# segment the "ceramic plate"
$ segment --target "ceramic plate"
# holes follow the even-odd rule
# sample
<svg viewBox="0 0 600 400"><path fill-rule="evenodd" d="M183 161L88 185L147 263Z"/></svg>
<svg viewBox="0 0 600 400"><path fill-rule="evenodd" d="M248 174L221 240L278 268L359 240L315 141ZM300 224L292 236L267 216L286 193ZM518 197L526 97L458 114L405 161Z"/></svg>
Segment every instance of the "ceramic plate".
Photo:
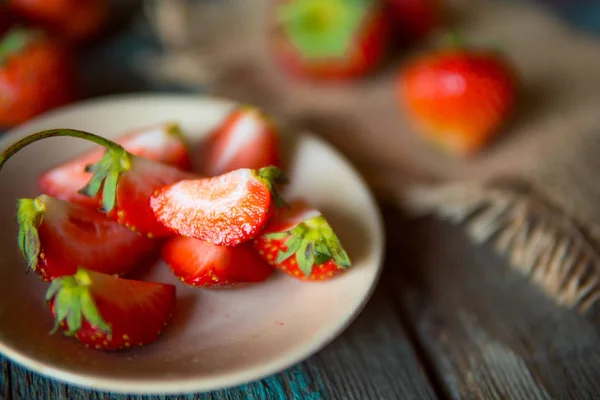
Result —
<svg viewBox="0 0 600 400"><path fill-rule="evenodd" d="M153 265L145 278L176 284L178 296L178 309L171 326L158 341L146 347L119 353L105 353L87 349L74 340L61 334L49 335L53 319L43 301L46 285L33 274L24 274L25 267L16 243L15 207L17 198L39 195L35 180L42 171L94 146L86 141L70 138L54 138L35 143L13 157L0 173L0 269L0 350L5 356L38 373L76 385L113 392L172 393L207 391L236 385L262 378L283 370L307 358L338 336L358 314L369 297L379 275L384 241L381 218L372 194L351 165L329 145L310 134L298 133L284 139L285 154L290 163L288 173L292 182L286 192L287 198L303 195L320 209L330 221L355 264L350 271L328 282L304 283L277 272L264 284L237 289L210 291L187 287L174 278L164 264ZM66 128L81 129L112 138L127 130L166 121L178 121L193 143L198 141L221 121L236 104L230 102L194 96L151 95L110 97L83 102L45 115L5 135L0 144L0 150L22 137L43 129Z"/></svg>

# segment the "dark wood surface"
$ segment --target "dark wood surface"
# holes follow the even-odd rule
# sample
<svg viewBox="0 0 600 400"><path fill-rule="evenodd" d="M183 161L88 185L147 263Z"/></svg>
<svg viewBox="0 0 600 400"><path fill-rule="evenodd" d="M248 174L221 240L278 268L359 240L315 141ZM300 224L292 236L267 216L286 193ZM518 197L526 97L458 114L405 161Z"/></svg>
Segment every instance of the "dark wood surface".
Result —
<svg viewBox="0 0 600 400"><path fill-rule="evenodd" d="M242 386L212 393L174 396L136 396L116 395L86 390L56 382L26 370L0 356L0 398L5 399L101 399L105 400L178 399L294 399L389 400L434 399L600 399L600 341L597 324L593 318L583 318L561 308L486 247L473 247L460 229L434 220L406 221L392 207L384 206L389 247L381 282L372 299L357 320L334 342L306 361L280 374ZM154 86L137 76L129 61L133 49L150 49L154 46L135 14L133 19L122 19L123 30L107 38L103 44L86 53L82 60L87 93L91 96L122 92L166 89ZM589 28L600 27L600 13L592 15L579 5L580 12L565 15Z"/></svg>

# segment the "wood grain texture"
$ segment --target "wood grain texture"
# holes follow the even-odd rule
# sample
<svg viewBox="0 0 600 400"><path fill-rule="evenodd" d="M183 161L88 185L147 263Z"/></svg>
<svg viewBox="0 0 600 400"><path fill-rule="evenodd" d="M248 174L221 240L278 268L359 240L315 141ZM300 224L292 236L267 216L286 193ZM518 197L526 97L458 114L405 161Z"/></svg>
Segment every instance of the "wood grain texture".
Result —
<svg viewBox="0 0 600 400"><path fill-rule="evenodd" d="M435 394L423 371L410 342L395 313L390 295L382 288L375 293L363 312L344 334L310 359L280 374L249 384L212 393L171 396L138 396L107 394L66 385L41 376L14 364L10 365L10 388L14 399L21 399L124 400L230 400L246 399L269 400L289 399L296 400L314 400L343 399L347 400L382 399L435 399Z"/></svg>
<svg viewBox="0 0 600 400"><path fill-rule="evenodd" d="M447 396L454 399L577 399L600 398L600 342L597 326L592 319L585 319L557 306L554 302L526 279L513 270L488 247L474 247L461 230L434 220L408 222L398 219L389 241L401 244L390 250L398 256L402 254L407 258L387 280L395 290L398 308L405 317L424 354L435 383L442 387Z"/></svg>

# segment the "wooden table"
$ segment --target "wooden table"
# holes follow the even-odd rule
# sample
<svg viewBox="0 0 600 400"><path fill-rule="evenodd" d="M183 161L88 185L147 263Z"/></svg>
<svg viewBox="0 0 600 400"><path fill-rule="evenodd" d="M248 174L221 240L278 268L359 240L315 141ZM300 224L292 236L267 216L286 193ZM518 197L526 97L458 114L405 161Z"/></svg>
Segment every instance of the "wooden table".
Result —
<svg viewBox="0 0 600 400"><path fill-rule="evenodd" d="M392 207L383 205L389 243L384 272L377 290L364 311L346 332L323 350L306 361L280 374L246 385L213 393L173 396L166 399L355 399L359 400L430 399L600 399L600 341L596 324L555 306L552 301L524 278L507 267L506 263L486 247L474 248L459 228L449 226L435 220L407 221ZM89 95L157 89L141 79L125 64L116 60L128 59L132 46L139 50L152 45L138 25L127 20L126 28L84 56L83 62ZM164 396L126 396L89 391L56 382L26 370L0 357L0 399L109 399L114 400L165 399Z"/></svg>

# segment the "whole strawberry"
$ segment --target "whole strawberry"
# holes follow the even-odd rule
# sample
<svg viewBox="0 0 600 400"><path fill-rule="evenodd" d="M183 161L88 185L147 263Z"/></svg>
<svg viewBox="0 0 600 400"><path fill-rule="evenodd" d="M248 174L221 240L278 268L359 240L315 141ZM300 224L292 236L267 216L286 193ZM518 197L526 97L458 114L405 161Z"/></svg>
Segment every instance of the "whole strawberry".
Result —
<svg viewBox="0 0 600 400"><path fill-rule="evenodd" d="M70 51L41 32L22 29L11 29L0 40L0 125L6 128L15 126L51 109L68 103L75 98L75 73Z"/></svg>
<svg viewBox="0 0 600 400"><path fill-rule="evenodd" d="M271 220L259 237L254 240L254 245L259 254L270 264L276 268L300 280L312 281L327 280L350 268L351 262L341 243L326 219L319 211L312 207L305 200L298 200L291 203L289 209L285 208L280 210Z"/></svg>
<svg viewBox="0 0 600 400"><path fill-rule="evenodd" d="M8 0L9 7L16 13L35 24L43 27L54 34L71 42L79 42L84 41L94 36L100 31L108 17L109 7L108 0Z"/></svg>
<svg viewBox="0 0 600 400"><path fill-rule="evenodd" d="M273 42L273 51L276 59L285 70L294 75L322 79L345 79L363 76L377 68L385 57L390 34L389 22L380 2L371 0L286 0L277 2L275 6L276 32Z"/></svg>
<svg viewBox="0 0 600 400"><path fill-rule="evenodd" d="M490 142L510 116L516 100L517 84L513 69L508 61L497 53L485 50L474 50L457 47L453 47L424 54L403 67L398 75L397 86L398 100L407 110L418 132L452 153L459 155L468 155L477 152Z"/></svg>

